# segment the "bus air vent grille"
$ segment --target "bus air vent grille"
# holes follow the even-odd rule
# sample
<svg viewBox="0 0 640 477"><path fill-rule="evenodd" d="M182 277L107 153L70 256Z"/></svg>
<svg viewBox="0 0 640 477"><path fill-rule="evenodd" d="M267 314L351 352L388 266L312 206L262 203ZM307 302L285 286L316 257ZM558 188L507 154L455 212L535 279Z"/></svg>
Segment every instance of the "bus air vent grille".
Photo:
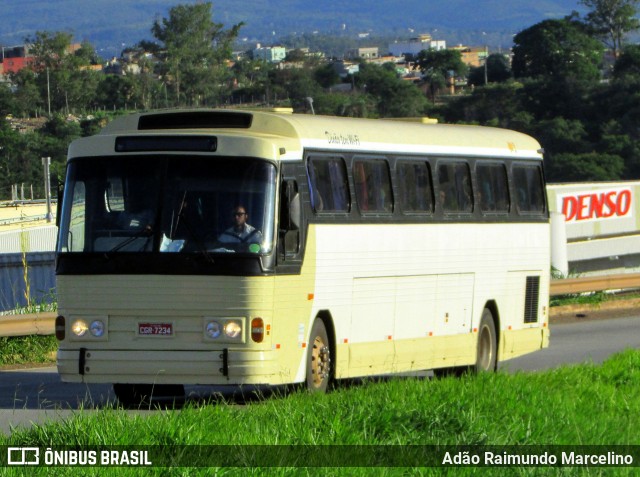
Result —
<svg viewBox="0 0 640 477"><path fill-rule="evenodd" d="M534 323L538 321L538 308L539 300L540 280L540 276L530 276L526 278L526 291L525 298L524 321L526 323Z"/></svg>

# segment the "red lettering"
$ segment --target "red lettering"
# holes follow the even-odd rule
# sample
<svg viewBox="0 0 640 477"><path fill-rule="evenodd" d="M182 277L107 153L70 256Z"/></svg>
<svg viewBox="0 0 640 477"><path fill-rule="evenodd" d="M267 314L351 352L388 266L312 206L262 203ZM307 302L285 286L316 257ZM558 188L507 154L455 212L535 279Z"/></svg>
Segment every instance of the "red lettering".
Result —
<svg viewBox="0 0 640 477"><path fill-rule="evenodd" d="M596 195L598 194L593 194L591 197L590 211L589 214L590 218L597 217L602 217L602 210L604 203L604 194Z"/></svg>
<svg viewBox="0 0 640 477"><path fill-rule="evenodd" d="M625 216L629 211L631 207L631 192L628 190L623 190L618 196L616 204L617 208L616 216Z"/></svg>
<svg viewBox="0 0 640 477"><path fill-rule="evenodd" d="M583 212L587 209L589 208L588 203L585 203L585 200L589 198L591 196L587 195L580 195L582 196L578 196L578 207L577 216L576 220L584 220L590 218L589 215L584 215Z"/></svg>
<svg viewBox="0 0 640 477"><path fill-rule="evenodd" d="M632 190L616 190L597 193L562 197L562 212L565 216L566 222L575 221L580 221L594 219L603 219L614 217L622 217L628 215L632 206Z"/></svg>
<svg viewBox="0 0 640 477"><path fill-rule="evenodd" d="M602 215L603 218L607 218L613 216L616 210L616 204L615 200L616 192L614 191L610 191L612 192L608 192L605 196L605 201L608 209L607 213Z"/></svg>
<svg viewBox="0 0 640 477"><path fill-rule="evenodd" d="M563 212L566 221L570 221L574 219L577 212L577 202L575 197L569 196L564 196L563 199Z"/></svg>

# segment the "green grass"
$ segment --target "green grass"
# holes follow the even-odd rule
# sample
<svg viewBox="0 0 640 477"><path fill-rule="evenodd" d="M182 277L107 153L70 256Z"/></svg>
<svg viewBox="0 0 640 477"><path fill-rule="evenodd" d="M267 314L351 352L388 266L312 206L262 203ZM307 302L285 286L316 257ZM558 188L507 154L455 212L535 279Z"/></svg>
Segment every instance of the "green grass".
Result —
<svg viewBox="0 0 640 477"><path fill-rule="evenodd" d="M0 337L0 366L40 363L45 364L55 363L55 353L58 347L58 343L54 335L43 336L33 335L32 336L16 337Z"/></svg>
<svg viewBox="0 0 640 477"><path fill-rule="evenodd" d="M550 306L574 305L597 306L605 302L628 300L640 298L640 293L634 292L630 293L625 291L625 292L614 293L610 292L595 292L587 294L571 294L555 296L550 298Z"/></svg>
<svg viewBox="0 0 640 477"><path fill-rule="evenodd" d="M629 350L613 357L600 366L586 365L567 367L540 373L498 374L439 379L395 379L352 386L343 386L326 395L311 395L300 391L268 398L243 406L226 403L194 403L181 409L150 413L127 413L119 409L83 410L66 421L44 425L34 425L31 429L14 432L10 438L0 438L0 445L27 445L43 447L61 445L81 446L120 445L152 446L197 445L468 445L640 445L640 352ZM491 468L491 475L633 475L632 469L576 468ZM119 468L96 469L95 475L212 475L212 469L175 469L151 468L143 471ZM258 474L315 475L316 469L253 469ZM372 469L360 468L326 470L323 475L371 475ZM376 468L373 475L416 475L417 471L409 469ZM87 475L86 469L57 467L55 475ZM244 475L247 469L216 469L219 475ZM440 474L447 469L421 468L420 473ZM473 475L478 468L457 469L456 473ZM34 475L44 475L47 469L35 468Z"/></svg>

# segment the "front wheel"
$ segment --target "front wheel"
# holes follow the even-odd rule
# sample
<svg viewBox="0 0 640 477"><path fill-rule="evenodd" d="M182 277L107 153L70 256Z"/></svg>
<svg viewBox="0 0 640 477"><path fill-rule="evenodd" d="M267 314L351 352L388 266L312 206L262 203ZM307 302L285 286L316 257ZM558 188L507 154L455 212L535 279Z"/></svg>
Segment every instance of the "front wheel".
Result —
<svg viewBox="0 0 640 477"><path fill-rule="evenodd" d="M492 372L496 370L497 362L497 342L495 324L493 314L488 308L483 311L480 323L478 333L477 358L475 368L475 373Z"/></svg>
<svg viewBox="0 0 640 477"><path fill-rule="evenodd" d="M128 408L134 408L151 405L152 401L174 399L184 399L184 386L180 385L162 385L140 384L134 384L114 383L113 386L114 393L121 404Z"/></svg>
<svg viewBox="0 0 640 477"><path fill-rule="evenodd" d="M307 357L306 386L309 391L314 392L325 392L333 376L331 343L330 343L324 322L320 319L316 319L312 327Z"/></svg>

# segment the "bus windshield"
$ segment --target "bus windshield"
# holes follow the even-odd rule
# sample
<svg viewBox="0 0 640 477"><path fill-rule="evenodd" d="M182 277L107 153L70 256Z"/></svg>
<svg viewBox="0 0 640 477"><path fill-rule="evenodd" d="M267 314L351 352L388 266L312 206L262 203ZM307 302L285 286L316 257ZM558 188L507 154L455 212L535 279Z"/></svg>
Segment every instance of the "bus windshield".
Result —
<svg viewBox="0 0 640 477"><path fill-rule="evenodd" d="M267 161L250 158L214 158L198 156L121 156L73 160L69 165L65 197L61 219L58 252L141 253L269 253L273 244L276 167Z"/></svg>

